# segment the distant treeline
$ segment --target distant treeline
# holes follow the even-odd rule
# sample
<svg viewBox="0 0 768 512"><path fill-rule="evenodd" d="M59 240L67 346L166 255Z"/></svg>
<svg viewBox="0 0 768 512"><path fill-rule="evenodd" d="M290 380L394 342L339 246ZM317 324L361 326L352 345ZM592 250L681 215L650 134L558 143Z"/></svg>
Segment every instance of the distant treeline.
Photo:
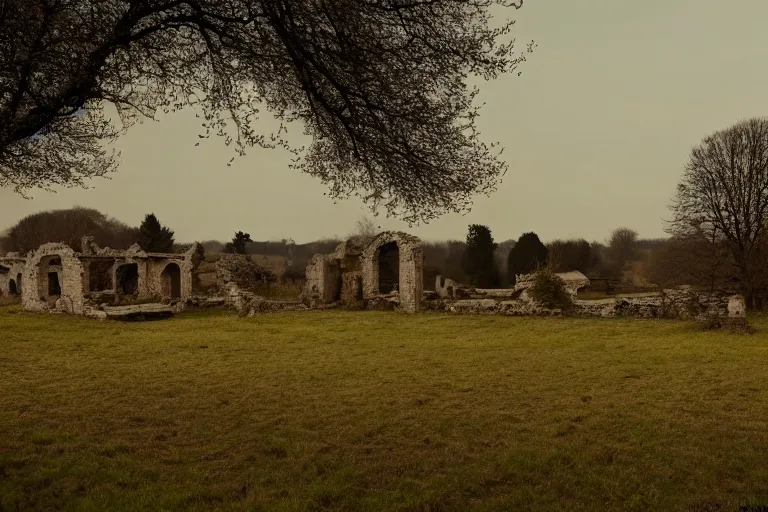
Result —
<svg viewBox="0 0 768 512"><path fill-rule="evenodd" d="M604 243L584 240L555 240L546 244L546 264L557 272L579 270L591 278L620 280L636 286L690 284L712 287L723 287L729 284L728 261L722 254L708 247L692 247L693 241L682 242L668 239L638 239L636 233L627 229L617 229ZM9 228L0 239L0 252L18 252L23 254L47 242L65 242L79 252L82 236L91 235L99 246L125 249L135 243L147 244L146 226L134 227L110 217L95 209L76 207L71 209L45 211L28 216ZM458 239L440 242L424 242L424 256L425 284L429 285L438 273L460 282L471 283L474 277L467 273L467 242ZM330 254L342 240L335 238L326 238L303 244L296 244L290 239L275 241L249 241L245 248L246 253L285 257L289 264L287 272L297 278L303 275L304 268L313 254ZM493 258L498 286L508 286L514 280L509 274L509 255L515 245L516 240L507 240L493 245ZM171 243L173 232L160 224L153 215L147 215L156 225L155 230L164 229L169 247L178 252L186 250L191 244ZM219 253L225 251L228 241L201 241L206 253Z"/></svg>

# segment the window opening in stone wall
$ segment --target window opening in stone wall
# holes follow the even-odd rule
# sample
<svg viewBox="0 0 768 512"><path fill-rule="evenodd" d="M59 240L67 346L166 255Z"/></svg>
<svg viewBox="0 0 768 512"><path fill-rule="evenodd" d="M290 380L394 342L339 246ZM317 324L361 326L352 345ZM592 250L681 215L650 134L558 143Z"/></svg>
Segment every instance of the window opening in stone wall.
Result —
<svg viewBox="0 0 768 512"><path fill-rule="evenodd" d="M42 257L38 265L37 278L37 291L40 299L45 301L49 298L61 296L61 285L58 274L61 269L61 258L57 256Z"/></svg>
<svg viewBox="0 0 768 512"><path fill-rule="evenodd" d="M180 267L175 263L169 263L164 269L161 274L163 292L163 296L173 298L181 298L181 276Z"/></svg>
<svg viewBox="0 0 768 512"><path fill-rule="evenodd" d="M139 288L139 281L138 264L134 263L119 266L116 271L116 279L118 292L124 295L137 295Z"/></svg>
<svg viewBox="0 0 768 512"><path fill-rule="evenodd" d="M108 260L100 260L90 262L88 267L89 275L89 291L95 292L104 291L109 291L114 289L112 273L112 269L114 265L114 259Z"/></svg>
<svg viewBox="0 0 768 512"><path fill-rule="evenodd" d="M399 281L399 248L396 242L391 242L382 245L379 251L379 293L389 293L398 289Z"/></svg>

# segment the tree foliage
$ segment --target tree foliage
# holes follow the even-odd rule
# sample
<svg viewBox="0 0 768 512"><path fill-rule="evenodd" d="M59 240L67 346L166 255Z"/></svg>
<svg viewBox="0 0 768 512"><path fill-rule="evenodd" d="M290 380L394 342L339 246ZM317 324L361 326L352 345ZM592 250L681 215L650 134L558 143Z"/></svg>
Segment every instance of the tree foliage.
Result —
<svg viewBox="0 0 768 512"><path fill-rule="evenodd" d="M666 244L651 251L648 268L648 279L653 283L661 287L672 287L682 285L691 285L712 291L729 289L733 287L735 275L733 261L726 245L716 237L709 237L702 233L685 236L673 237Z"/></svg>
<svg viewBox="0 0 768 512"><path fill-rule="evenodd" d="M678 187L672 207L673 217L668 227L670 233L679 237L688 237L698 232L705 233L724 243L730 252L738 272L738 278L749 309L754 309L754 294L757 278L766 262L761 253L761 244L766 234L766 223L768 219L768 118L757 118L741 122L707 137L693 150Z"/></svg>
<svg viewBox="0 0 768 512"><path fill-rule="evenodd" d="M8 229L2 241L3 250L24 254L46 243L55 242L64 242L77 251L81 251L81 240L83 236L90 235L98 245L121 249L126 249L138 240L138 231L133 228L94 209L79 207L69 209L42 211L25 217Z"/></svg>
<svg viewBox="0 0 768 512"><path fill-rule="evenodd" d="M617 228L611 234L608 240L607 253L611 269L611 273L618 277L620 276L627 263L634 260L637 256L637 247L638 235L636 231L628 228Z"/></svg>
<svg viewBox="0 0 768 512"><path fill-rule="evenodd" d="M225 245L224 252L238 254L247 254L247 250L248 244L253 242L249 234L238 230L235 234L232 240Z"/></svg>
<svg viewBox="0 0 768 512"><path fill-rule="evenodd" d="M531 273L546 264L547 258L547 247L540 241L539 236L532 232L523 233L511 250L508 257L508 277L510 284L515 285L517 275Z"/></svg>
<svg viewBox="0 0 768 512"><path fill-rule="evenodd" d="M564 272L576 270L586 273L590 266L592 255L590 243L583 239L577 240L556 240L547 244L547 254L548 266L555 272Z"/></svg>
<svg viewBox="0 0 768 512"><path fill-rule="evenodd" d="M474 224L469 226L466 242L466 249L463 256L462 267L469 278L471 285L480 288L492 288L498 286L499 278L495 263L494 253L496 249L497 245L494 241L490 230L487 226Z"/></svg>
<svg viewBox="0 0 768 512"><path fill-rule="evenodd" d="M553 272L551 268L547 267L542 267L535 273L532 285L528 290L530 297L538 304L549 309L558 309L567 310L572 307L573 301L571 296L566 289L564 281Z"/></svg>
<svg viewBox="0 0 768 512"><path fill-rule="evenodd" d="M168 253L173 252L174 242L174 232L167 227L162 225L154 214L154 212L146 215L139 228L139 244L142 249L147 252Z"/></svg>
<svg viewBox="0 0 768 512"><path fill-rule="evenodd" d="M522 7L507 0L329 0L315 3L302 0L10 0L0 3L2 102L0 106L0 184L20 191L57 185L83 185L89 178L106 175L117 166L117 157L103 146L139 119L152 118L158 110L170 111L193 107L202 115L202 139L217 133L241 155L248 146L285 147L297 156L294 166L327 184L333 198L359 194L364 201L410 220L428 220L444 212L467 210L472 194L490 192L506 169L494 144L488 146L479 139L475 123L477 90L466 85L470 75L491 79L516 70L534 44L518 53L509 37L513 20L492 28L491 10L493 6ZM307 150L288 145L284 127L292 121L300 121L313 142ZM260 134L253 124L265 106L282 124L276 134ZM105 113L108 105L116 107L121 126L118 130Z"/></svg>

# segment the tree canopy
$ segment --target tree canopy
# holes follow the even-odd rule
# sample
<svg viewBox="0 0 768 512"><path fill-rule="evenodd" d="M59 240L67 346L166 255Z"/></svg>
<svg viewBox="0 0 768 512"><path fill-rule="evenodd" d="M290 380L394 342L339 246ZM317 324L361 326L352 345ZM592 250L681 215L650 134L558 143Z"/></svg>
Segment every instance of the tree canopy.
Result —
<svg viewBox="0 0 768 512"><path fill-rule="evenodd" d="M508 277L510 284L515 285L517 275L530 273L540 268L546 263L548 254L547 247L540 240L537 234L533 232L523 233L511 250L508 257Z"/></svg>
<svg viewBox="0 0 768 512"><path fill-rule="evenodd" d="M248 146L285 147L296 155L294 166L326 183L332 197L360 196L367 203L410 221L426 221L446 212L468 210L472 194L491 192L507 168L496 145L481 142L475 125L477 89L467 86L470 75L490 79L515 71L533 47L533 42L519 53L509 37L513 19L495 26L491 11L504 6L519 9L523 4L503 0L141 0L10 0L0 3L0 89L0 184L22 193L34 187L77 186L115 170L118 156L103 146L139 119L152 117L158 112L195 107L202 117L202 138L218 133L242 155ZM306 150L288 144L284 127L292 121L300 121L313 143ZM264 107L282 123L276 134L259 133L252 123ZM108 104L117 108L120 123L114 124L105 113Z"/></svg>
<svg viewBox="0 0 768 512"><path fill-rule="evenodd" d="M753 309L754 288L765 261L763 242L767 235L768 209L768 118L756 118L737 123L729 128L710 134L693 150L678 187L672 207L673 217L668 226L668 231L676 237L689 238L697 235L716 244L721 240L730 252L737 270L748 308Z"/></svg>
<svg viewBox="0 0 768 512"><path fill-rule="evenodd" d="M81 250L81 238L87 235L93 236L97 244L117 249L126 249L138 240L138 230L91 208L76 207L69 209L43 211L26 216L9 228L5 236L0 237L0 243L4 251L18 252L24 254L46 243L55 242L64 242L77 251Z"/></svg>
<svg viewBox="0 0 768 512"><path fill-rule="evenodd" d="M470 279L471 285L480 288L492 288L498 286L499 282L499 278L495 263L494 253L497 247L490 230L487 226L474 224L469 226L466 241L466 249L463 256L462 266L467 275Z"/></svg>
<svg viewBox="0 0 768 512"><path fill-rule="evenodd" d="M167 227L162 225L154 214L155 213L146 214L146 216L139 228L139 244L142 249L148 252L167 253L173 252L174 242L174 232Z"/></svg>
<svg viewBox="0 0 768 512"><path fill-rule="evenodd" d="M246 233L242 231L237 231L231 241L225 245L224 252L238 254L247 254L247 250L248 244L254 242L251 238L250 234Z"/></svg>

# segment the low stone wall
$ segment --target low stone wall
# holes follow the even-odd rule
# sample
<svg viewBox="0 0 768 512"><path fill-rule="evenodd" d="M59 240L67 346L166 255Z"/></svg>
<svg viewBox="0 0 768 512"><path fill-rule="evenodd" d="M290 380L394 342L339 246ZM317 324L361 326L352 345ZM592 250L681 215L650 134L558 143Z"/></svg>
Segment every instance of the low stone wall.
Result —
<svg viewBox="0 0 768 512"><path fill-rule="evenodd" d="M734 295L720 292L704 293L682 288L682 290L666 290L655 296L624 297L598 300L574 300L573 308L567 313L577 316L695 319L702 316L726 317L731 316L743 316L743 300L734 299ZM511 316L521 316L536 315L545 316L562 315L563 311L559 309L549 309L541 307L532 301L523 299L511 299L493 294L488 294L484 297L459 300L439 299L424 301L424 309L461 314L495 314Z"/></svg>

